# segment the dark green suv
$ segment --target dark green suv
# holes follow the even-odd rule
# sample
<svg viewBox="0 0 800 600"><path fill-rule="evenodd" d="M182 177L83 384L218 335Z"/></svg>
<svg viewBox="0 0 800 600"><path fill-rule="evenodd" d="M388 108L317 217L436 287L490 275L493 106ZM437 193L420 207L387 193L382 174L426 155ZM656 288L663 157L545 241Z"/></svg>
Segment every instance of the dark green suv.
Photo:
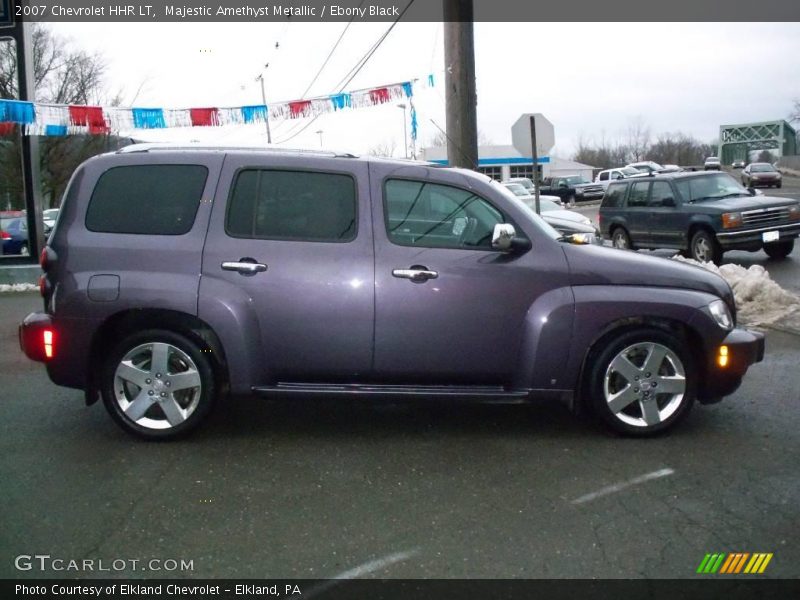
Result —
<svg viewBox="0 0 800 600"><path fill-rule="evenodd" d="M800 234L800 203L795 199L764 196L743 187L726 173L699 172L669 174L617 181L610 184L603 199L599 213L600 227L604 236L612 240L614 247L626 249L649 248L674 248L699 261L719 263L726 250L765 251L771 258L783 259L793 251L795 238Z"/></svg>

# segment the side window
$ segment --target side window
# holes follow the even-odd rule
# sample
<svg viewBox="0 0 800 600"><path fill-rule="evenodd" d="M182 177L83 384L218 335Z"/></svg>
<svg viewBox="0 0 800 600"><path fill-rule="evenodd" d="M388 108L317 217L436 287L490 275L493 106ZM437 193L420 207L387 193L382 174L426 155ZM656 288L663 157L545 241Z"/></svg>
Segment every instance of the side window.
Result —
<svg viewBox="0 0 800 600"><path fill-rule="evenodd" d="M623 178L621 174L619 172L615 171L613 173L612 171L611 178L614 180L619 180Z"/></svg>
<svg viewBox="0 0 800 600"><path fill-rule="evenodd" d="M602 204L603 207L614 208L621 207L624 199L627 186L623 185L610 185L603 199Z"/></svg>
<svg viewBox="0 0 800 600"><path fill-rule="evenodd" d="M683 179L675 182L676 188L681 199L685 202L691 202L692 198L690 190L690 183L688 179Z"/></svg>
<svg viewBox="0 0 800 600"><path fill-rule="evenodd" d="M192 228L205 185L208 172L206 167L199 165L132 165L111 168L101 175L93 191L86 214L86 228L93 232L159 235L183 235Z"/></svg>
<svg viewBox="0 0 800 600"><path fill-rule="evenodd" d="M651 192L649 205L652 207L674 207L676 203L671 185L667 182L661 181L659 182L653 182Z"/></svg>
<svg viewBox="0 0 800 600"><path fill-rule="evenodd" d="M326 173L257 169L244 169L237 174L229 200L226 218L226 232L233 237L300 241L331 242L348 242L356 237L356 191L354 179L350 175Z"/></svg>
<svg viewBox="0 0 800 600"><path fill-rule="evenodd" d="M609 178L609 173L607 172L601 172L599 176L599 180L602 181L607 181Z"/></svg>
<svg viewBox="0 0 800 600"><path fill-rule="evenodd" d="M650 182L637 182L632 185L627 204L628 207L643 207L647 205L648 193Z"/></svg>
<svg viewBox="0 0 800 600"><path fill-rule="evenodd" d="M390 240L398 245L428 247L490 249L494 225L506 222L504 216L488 202L471 192L451 186L419 181L389 179L384 185L384 205L387 234Z"/></svg>

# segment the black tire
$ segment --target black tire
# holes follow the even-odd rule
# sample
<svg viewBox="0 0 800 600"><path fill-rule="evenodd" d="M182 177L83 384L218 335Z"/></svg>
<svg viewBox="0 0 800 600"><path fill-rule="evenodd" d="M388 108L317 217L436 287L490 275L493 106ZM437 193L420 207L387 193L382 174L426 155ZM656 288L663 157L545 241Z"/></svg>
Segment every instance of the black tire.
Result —
<svg viewBox="0 0 800 600"><path fill-rule="evenodd" d="M794 250L794 239L789 239L791 240L764 244L764 252L772 259L779 260L784 259Z"/></svg>
<svg viewBox="0 0 800 600"><path fill-rule="evenodd" d="M207 356L198 343L183 335L164 330L153 329L134 333L123 340L109 353L101 366L101 394L106 408L116 423L126 432L148 440L166 440L175 439L185 435L198 426L209 413L216 399L217 388L212 367ZM136 378L150 371L150 377L140 387L129 380L117 379L117 368L131 352L135 356L127 361L138 368ZM164 373L156 373L153 364L153 344L159 344L160 348L167 347ZM135 400L141 400L147 407L138 419L134 420L124 411L122 403L127 402L126 410L134 409ZM178 379L182 375L188 375L199 383L199 388L175 389L187 381ZM172 415L179 415L172 424L165 409L168 404ZM146 387L150 398L144 397ZM173 381L176 387L168 388ZM174 405L180 409L176 414ZM158 396L166 396L162 401ZM148 363L148 344L150 358Z"/></svg>
<svg viewBox="0 0 800 600"><path fill-rule="evenodd" d="M576 203L576 199L574 195L569 195L565 201L568 208L570 208L574 207Z"/></svg>
<svg viewBox="0 0 800 600"><path fill-rule="evenodd" d="M782 181L780 184L779 182L776 186L776 188L780 189L781 187L782 189Z"/></svg>
<svg viewBox="0 0 800 600"><path fill-rule="evenodd" d="M611 232L611 242L614 247L620 249L628 249L632 250L634 249L629 235L623 226L617 226Z"/></svg>
<svg viewBox="0 0 800 600"><path fill-rule="evenodd" d="M675 426L688 415L694 402L696 390L696 369L686 342L682 338L664 330L644 326L637 329L628 330L610 339L590 357L583 389L584 399L595 416L606 426L617 433L634 437L647 437L661 433ZM632 366L647 368L646 359L651 356L647 351L649 347L661 349L666 348L668 352L658 363L658 372L642 371L641 379L629 383L611 366L624 352ZM626 393L637 398L615 413L607 399L617 394ZM684 391L675 393L659 393L659 388L651 383L661 381L663 390L665 385L679 386L682 371ZM651 411L654 406L658 413L658 422L646 423L645 402Z"/></svg>
<svg viewBox="0 0 800 600"><path fill-rule="evenodd" d="M719 265L722 259L723 251L713 234L704 229L699 229L693 235L690 241L689 252L691 258L700 262L711 262L716 265Z"/></svg>
<svg viewBox="0 0 800 600"><path fill-rule="evenodd" d="M20 247L19 254L22 256L28 256L30 255L29 248L27 243L23 243Z"/></svg>

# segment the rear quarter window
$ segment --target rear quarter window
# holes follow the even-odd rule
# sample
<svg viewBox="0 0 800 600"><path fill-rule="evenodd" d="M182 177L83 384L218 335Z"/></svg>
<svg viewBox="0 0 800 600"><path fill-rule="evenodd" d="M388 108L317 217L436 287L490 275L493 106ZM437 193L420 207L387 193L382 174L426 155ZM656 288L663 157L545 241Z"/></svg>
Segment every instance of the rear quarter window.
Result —
<svg viewBox="0 0 800 600"><path fill-rule="evenodd" d="M607 190L602 200L601 207L606 208L617 208L622 206L627 186L625 185L610 185Z"/></svg>
<svg viewBox="0 0 800 600"><path fill-rule="evenodd" d="M166 235L182 235L191 230L202 196L208 174L207 168L200 165L130 165L110 168L100 176L92 194L86 214L86 227L91 231L108 233Z"/></svg>

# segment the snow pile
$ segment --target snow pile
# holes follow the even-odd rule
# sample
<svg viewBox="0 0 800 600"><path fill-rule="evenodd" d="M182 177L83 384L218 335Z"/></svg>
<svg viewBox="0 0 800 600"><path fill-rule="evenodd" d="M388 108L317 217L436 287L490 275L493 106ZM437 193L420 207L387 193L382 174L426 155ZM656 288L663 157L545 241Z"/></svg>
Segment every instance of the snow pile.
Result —
<svg viewBox="0 0 800 600"><path fill-rule="evenodd" d="M18 283L14 284L0 284L0 292L23 292L38 291L38 286L34 284L26 283Z"/></svg>
<svg viewBox="0 0 800 600"><path fill-rule="evenodd" d="M761 265L753 265L746 269L738 264L725 264L719 267L711 263L703 263L675 255L675 260L703 267L722 276L732 288L736 303L739 323L750 326L765 325L778 325L800 331L800 297L784 289L771 279L767 271Z"/></svg>

